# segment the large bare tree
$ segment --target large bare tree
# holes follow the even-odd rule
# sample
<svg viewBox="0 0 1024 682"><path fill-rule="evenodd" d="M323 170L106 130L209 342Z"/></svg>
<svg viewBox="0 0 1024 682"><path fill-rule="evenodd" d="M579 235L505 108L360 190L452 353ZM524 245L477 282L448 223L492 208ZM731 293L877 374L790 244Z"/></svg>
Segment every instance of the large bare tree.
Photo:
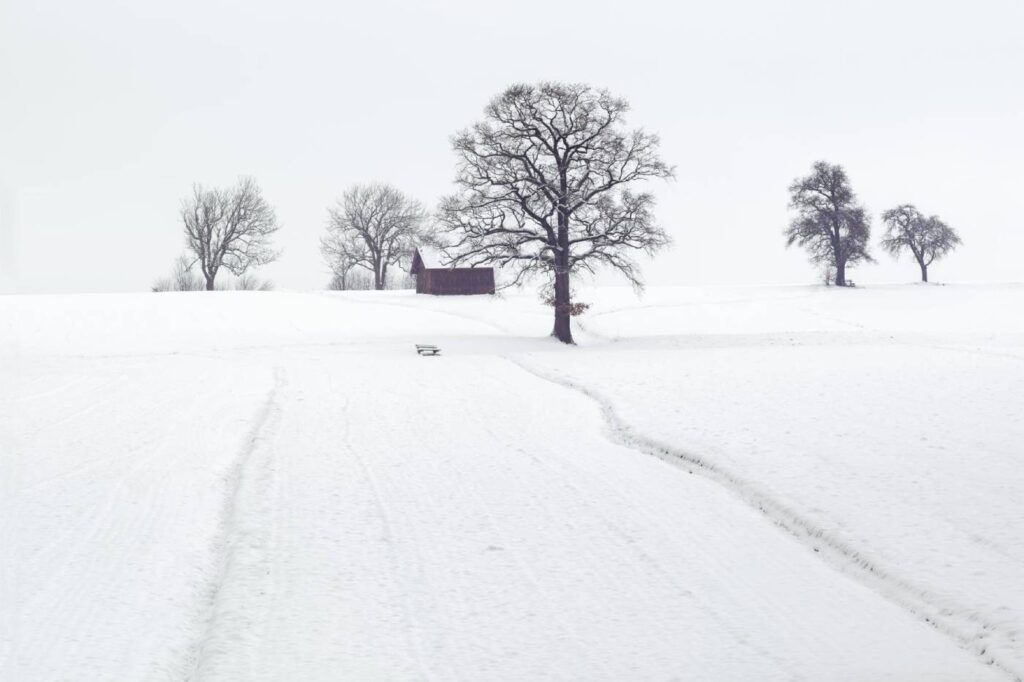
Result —
<svg viewBox="0 0 1024 682"><path fill-rule="evenodd" d="M926 217L911 204L904 204L883 213L882 218L887 227L886 233L881 242L883 248L894 256L898 256L904 250L910 251L919 265L922 282L928 282L928 268L935 260L943 257L962 243L958 234L938 217L934 215Z"/></svg>
<svg viewBox="0 0 1024 682"><path fill-rule="evenodd" d="M327 233L321 240L321 253L334 274L344 283L353 267L362 267L373 273L375 289L381 290L386 288L389 267L398 264L408 257L417 240L424 237L427 216L421 204L388 184L375 183L368 185L357 185L350 188L329 212Z"/></svg>
<svg viewBox="0 0 1024 682"><path fill-rule="evenodd" d="M813 262L821 264L832 270L836 286L846 286L846 267L861 261L873 261L867 249L870 236L870 221L865 208L858 204L844 169L840 166L821 161L813 164L812 174L796 179L790 186L790 208L796 210L797 214L786 231L787 246L797 244L807 249Z"/></svg>
<svg viewBox="0 0 1024 682"><path fill-rule="evenodd" d="M206 290L211 291L215 289L215 278L222 267L240 278L251 267L263 265L276 259L279 253L271 248L270 238L279 229L274 210L263 197L260 189L253 178L241 178L235 187L227 189L207 189L198 184L193 187L193 195L182 202L181 213L185 231L187 248L191 251L205 281Z"/></svg>
<svg viewBox="0 0 1024 682"><path fill-rule="evenodd" d="M623 122L629 107L625 100L585 84L542 83L513 85L486 106L484 119L452 138L458 160L456 182L461 191L442 200L438 216L446 253L452 264L504 266L513 273L513 285L536 273L550 278L553 288L554 336L566 343L573 343L570 321L572 312L571 275L579 270L592 271L603 265L619 271L636 287L643 285L632 253L639 251L651 254L670 243L667 234L654 222L652 194L631 191L630 186L649 178L671 178L674 170L658 157L659 138L640 129L627 130Z"/></svg>

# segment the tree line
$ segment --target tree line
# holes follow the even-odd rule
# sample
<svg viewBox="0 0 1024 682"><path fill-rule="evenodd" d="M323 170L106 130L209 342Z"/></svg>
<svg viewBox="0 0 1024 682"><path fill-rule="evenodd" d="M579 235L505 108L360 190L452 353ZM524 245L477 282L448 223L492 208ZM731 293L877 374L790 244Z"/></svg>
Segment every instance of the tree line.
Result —
<svg viewBox="0 0 1024 682"><path fill-rule="evenodd" d="M320 251L332 274L331 287L344 289L359 285L382 290L395 281L394 272L418 244L436 247L447 266L500 266L512 287L532 278L542 278L554 316L553 336L566 343L573 343L570 319L587 308L573 298L573 276L603 268L615 270L638 289L643 285L636 254L654 255L672 241L654 217L655 197L643 188L648 180L671 180L675 170L661 159L659 136L627 125L628 101L587 84L546 83L512 85L488 104L481 120L451 138L456 159L455 192L441 199L434 212L389 184L353 185L329 209ZM197 184L180 209L187 251L162 287L217 289L217 275L224 269L244 288L261 284L249 271L279 257L270 240L281 226L253 178L243 178L231 189L207 189ZM857 262L873 260L868 251L870 223L866 210L857 202L843 168L818 161L810 175L790 185L790 205L798 214L786 231L787 243L806 247L813 261L831 268L835 284L846 285L846 269ZM908 203L882 214L889 229L881 246L894 254L911 251L927 280L927 267L961 242L955 232L935 216L925 217Z"/></svg>
<svg viewBox="0 0 1024 682"><path fill-rule="evenodd" d="M870 221L866 208L859 203L845 171L841 166L820 161L813 164L811 174L794 180L789 188L791 209L796 210L796 216L785 232L788 246L796 244L808 250L812 262L826 267L826 281L839 286L848 286L847 268L860 262L875 262L869 251ZM887 229L880 243L883 249L896 257L908 251L917 262L923 283L928 281L928 267L936 260L946 255L962 243L959 235L936 215L926 216L911 204L903 204L883 212L882 219Z"/></svg>

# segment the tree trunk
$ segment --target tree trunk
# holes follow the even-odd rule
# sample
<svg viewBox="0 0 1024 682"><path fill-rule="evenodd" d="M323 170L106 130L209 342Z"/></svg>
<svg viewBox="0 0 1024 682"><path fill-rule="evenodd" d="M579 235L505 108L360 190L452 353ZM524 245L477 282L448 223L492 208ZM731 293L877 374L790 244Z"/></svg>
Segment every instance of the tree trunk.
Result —
<svg viewBox="0 0 1024 682"><path fill-rule="evenodd" d="M921 271L922 282L928 283L927 265L923 263L919 263Z"/></svg>
<svg viewBox="0 0 1024 682"><path fill-rule="evenodd" d="M206 276L205 281L205 285L206 291L214 291L214 276Z"/></svg>
<svg viewBox="0 0 1024 682"><path fill-rule="evenodd" d="M835 277L835 282L836 286L846 286L845 268L846 264L845 262L837 262L836 266Z"/></svg>
<svg viewBox="0 0 1024 682"><path fill-rule="evenodd" d="M569 275L567 270L558 269L555 276L555 285L554 310L555 308L553 335L563 343L573 344L570 310L571 305Z"/></svg>
<svg viewBox="0 0 1024 682"><path fill-rule="evenodd" d="M555 265L555 289L554 308L555 317L552 335L562 342L568 344L574 344L571 329L571 296L569 266L569 214L563 198L559 201L558 212L557 247L554 253ZM560 178L560 197L564 198L567 194L568 179L563 168Z"/></svg>

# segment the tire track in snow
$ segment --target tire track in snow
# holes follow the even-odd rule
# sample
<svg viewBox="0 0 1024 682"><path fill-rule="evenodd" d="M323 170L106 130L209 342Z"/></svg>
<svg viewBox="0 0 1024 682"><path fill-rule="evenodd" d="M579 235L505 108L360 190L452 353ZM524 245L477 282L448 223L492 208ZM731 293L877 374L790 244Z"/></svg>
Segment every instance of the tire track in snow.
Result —
<svg viewBox="0 0 1024 682"><path fill-rule="evenodd" d="M339 422L344 426L342 441L347 451L352 453L369 486L383 533L383 539L387 545L390 573L396 584L401 585L401 602L403 613L405 634L408 638L408 644L417 668L424 681L438 679L430 667L421 636L414 607L411 602L407 581L401 573L401 561L395 545L398 540L395 516L382 489L380 482L369 462L360 449L352 445L349 423L350 407L349 394L345 393Z"/></svg>
<svg viewBox="0 0 1024 682"><path fill-rule="evenodd" d="M770 650L749 641L697 594L691 590L671 571L667 569L650 553L634 542L630 533L617 520L602 509L601 505L593 505L592 496L577 483L589 477L605 487L604 493L616 497L635 508L633 500L623 493L620 488L594 473L564 460L556 464L531 452L523 451L524 455L547 471L564 486L574 491L580 501L586 505L592 518L600 519L603 524L618 540L623 551L635 563L650 568L675 589L680 596L729 634L737 645L770 662L788 679L795 682L804 679L800 674L789 666L787 661ZM642 515L654 526L664 528L662 520L643 510Z"/></svg>
<svg viewBox="0 0 1024 682"><path fill-rule="evenodd" d="M232 569L238 561L239 549L245 543L244 549L258 548L258 543L239 530L239 509L250 475L248 469L254 454L276 426L278 407L278 394L286 384L283 367L274 368L274 382L260 408L252 420L241 450L227 476L227 488L215 543L216 576L205 595L201 619L196 629L202 633L190 648L183 666L186 680L197 680L202 678L212 659L224 652L210 644L217 639L218 630L226 625L233 616L225 606L223 597L225 586L232 577Z"/></svg>
<svg viewBox="0 0 1024 682"><path fill-rule="evenodd" d="M540 369L517 358L506 356L505 359L537 378L583 394L598 405L607 429L607 435L612 442L660 459L691 474L699 474L724 487L763 514L774 524L810 548L836 569L924 621L987 664L999 669L1016 682L1024 682L1024 674L1007 655L992 651L993 645L1012 651L1017 633L1004 630L985 615L962 606L941 603L936 596L893 572L845 541L831 534L828 530L776 499L749 480L697 455L661 442L638 432L618 415L611 401L598 392L563 375Z"/></svg>
<svg viewBox="0 0 1024 682"><path fill-rule="evenodd" d="M451 467L459 477L462 489L467 496L471 497L490 527L498 534L502 547L507 548L519 572L531 586L535 593L540 594L548 603L557 603L557 593L547 586L540 573L531 567L530 562L518 547L518 543L512 540L512 536L491 510L491 505L476 488L464 482L471 480L456 464ZM586 655L588 645L577 629L564 618L554 609L549 616L563 634L572 640L580 650L582 655ZM597 661L604 673L610 677L612 672L604 661ZM542 462L535 455L529 454L535 461Z"/></svg>

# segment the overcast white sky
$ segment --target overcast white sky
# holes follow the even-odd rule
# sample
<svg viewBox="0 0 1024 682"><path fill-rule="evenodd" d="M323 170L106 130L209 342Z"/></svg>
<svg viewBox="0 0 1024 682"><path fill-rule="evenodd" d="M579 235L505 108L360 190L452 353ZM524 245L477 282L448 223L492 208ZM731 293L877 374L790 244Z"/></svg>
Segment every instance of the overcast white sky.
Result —
<svg viewBox="0 0 1024 682"><path fill-rule="evenodd" d="M430 205L452 189L454 162L448 137L477 119L488 100L514 81L577 80L608 88L633 103L630 123L661 134L664 158L677 166L677 180L655 185L659 216L677 243L645 269L649 283L776 283L817 281L802 251L783 249L788 183L819 158L843 164L873 216L877 240L880 212L904 201L939 215L962 233L964 247L930 272L936 281L1024 281L1024 3L1020 0L841 2L806 1L662 2L361 2L294 0L274 4L249 1L0 0L0 292L82 292L146 290L184 248L177 208L193 183L228 184L243 174L256 176L284 226L276 238L284 256L261 272L286 289L320 288L329 277L317 250L328 206L349 184L384 179ZM878 254L880 263L850 273L857 282L910 281L917 276L915 263Z"/></svg>

